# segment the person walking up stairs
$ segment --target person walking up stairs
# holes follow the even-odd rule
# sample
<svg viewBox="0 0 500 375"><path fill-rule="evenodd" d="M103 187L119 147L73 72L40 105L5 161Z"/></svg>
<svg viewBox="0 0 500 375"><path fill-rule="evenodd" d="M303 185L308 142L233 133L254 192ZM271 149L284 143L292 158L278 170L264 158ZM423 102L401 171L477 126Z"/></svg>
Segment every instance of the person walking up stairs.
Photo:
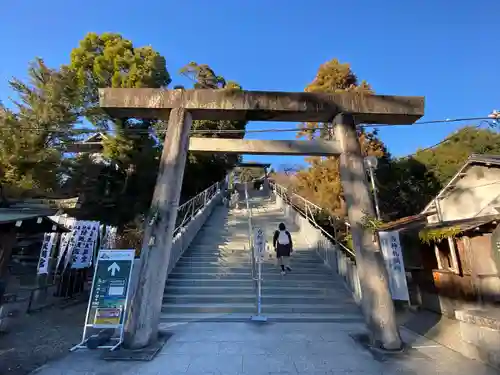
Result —
<svg viewBox="0 0 500 375"><path fill-rule="evenodd" d="M292 238L290 232L286 228L285 223L280 223L277 230L275 232L273 238L273 245L275 249L277 256L278 262L281 268L281 275L285 275L286 271L291 272L290 261L290 256L293 250L293 245Z"/></svg>

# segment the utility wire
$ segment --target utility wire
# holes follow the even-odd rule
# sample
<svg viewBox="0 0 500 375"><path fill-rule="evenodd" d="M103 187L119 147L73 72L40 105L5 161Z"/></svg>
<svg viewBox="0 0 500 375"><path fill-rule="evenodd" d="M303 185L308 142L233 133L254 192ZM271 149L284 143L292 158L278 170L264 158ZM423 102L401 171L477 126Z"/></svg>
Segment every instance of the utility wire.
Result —
<svg viewBox="0 0 500 375"><path fill-rule="evenodd" d="M192 134L223 134L246 133L269 133L292 132L307 131L326 130L322 127L305 128L297 126L292 128L284 128L256 129L251 130L239 129L196 129L189 132ZM37 132L45 132L57 134L68 134L81 135L95 133L101 133L107 135L113 135L104 130L86 128L80 129L67 129L63 130L59 129L42 129L38 127L18 127L14 130L23 130ZM480 125L492 119L488 117L473 117L468 118L461 118L438 120L427 121L405 124L401 124L401 126L417 125L430 124L449 123L482 120ZM140 129L129 128L119 130L124 133L137 134L152 134L152 129ZM361 127L375 127L392 126L394 125L372 124L362 124ZM155 129L155 133L165 133L167 129ZM0 130L12 132L12 129L6 128L0 128ZM443 140L442 143L446 142L448 140ZM430 146L429 148L436 147L434 146Z"/></svg>
<svg viewBox="0 0 500 375"><path fill-rule="evenodd" d="M333 128L332 124L327 124L327 130L323 127L318 126L310 128L298 127L281 129L277 128L248 130L244 129L197 129L189 131L191 135L202 134L207 135L230 134L272 133L295 132L315 132L319 130L326 130L330 132ZM91 129L80 129L50 130L42 129L35 127L17 127L16 129L38 132L47 132L57 134L70 134L79 135L100 133L113 136L105 130ZM494 122L497 117L488 116L490 117L472 117L438 120L431 120L397 125L399 126L405 126L431 124L449 123L471 121L481 121L477 127L478 129L485 120L493 120ZM146 134L154 136L165 133L167 129L138 129L130 128L128 129L121 129L122 132L136 135ZM411 157L417 153L436 147L449 141L453 135L451 135L440 142L403 157L402 159ZM185 72L180 72L183 76L207 89L215 89L193 78ZM393 125L381 124L361 124L360 127L384 127ZM499 116L498 112L494 112L494 116ZM0 129L0 130L12 131L9 129Z"/></svg>
<svg viewBox="0 0 500 375"><path fill-rule="evenodd" d="M399 158L400 159L405 159L410 158L415 155L421 152L423 152L432 149L448 142L452 140L452 138L456 135L456 131L441 141L430 146L420 149L413 153ZM493 127L492 123L486 120L493 120L489 117L487 118L482 118L482 121L477 125L472 128L475 129L479 129L483 124L487 124L489 127ZM494 119L493 123L495 123Z"/></svg>

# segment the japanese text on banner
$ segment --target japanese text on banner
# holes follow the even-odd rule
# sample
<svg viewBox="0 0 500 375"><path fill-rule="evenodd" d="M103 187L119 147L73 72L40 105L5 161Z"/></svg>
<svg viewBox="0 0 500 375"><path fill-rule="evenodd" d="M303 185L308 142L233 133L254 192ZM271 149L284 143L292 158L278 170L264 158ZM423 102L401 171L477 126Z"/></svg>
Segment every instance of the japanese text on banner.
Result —
<svg viewBox="0 0 500 375"><path fill-rule="evenodd" d="M48 274L49 268L49 261L53 247L55 243L57 233L45 233L40 253L37 273L40 275L43 274Z"/></svg>
<svg viewBox="0 0 500 375"><path fill-rule="evenodd" d="M393 299L398 300L409 300L409 296L408 291L402 251L398 232L395 231L391 232L379 232L379 236L381 244L381 248L389 278L389 285Z"/></svg>

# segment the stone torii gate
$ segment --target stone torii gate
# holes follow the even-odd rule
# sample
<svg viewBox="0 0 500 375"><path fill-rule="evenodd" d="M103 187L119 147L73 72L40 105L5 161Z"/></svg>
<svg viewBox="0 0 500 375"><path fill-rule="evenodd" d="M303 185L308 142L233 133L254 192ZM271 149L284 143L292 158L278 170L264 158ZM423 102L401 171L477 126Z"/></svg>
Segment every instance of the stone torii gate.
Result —
<svg viewBox="0 0 500 375"><path fill-rule="evenodd" d="M151 118L168 119L168 123L157 181L145 230L141 254L140 280L132 298L130 317L127 324L127 336L126 345L131 348L144 347L156 340L161 311L162 299L172 244L172 239L186 158L188 151L251 154L311 155L322 156L340 155L340 174L348 209L348 217L351 227L362 294L362 310L372 337L372 343L388 350L401 349L401 340L395 318L394 308L388 285L388 276L379 247L373 242L372 233L364 224L365 216L375 216L365 172L360 146L355 126L362 123L395 125L412 123L424 115L424 98L371 95L356 93L322 94L312 93L263 92L232 90L165 90L145 89L99 89L100 105L110 116L117 118ZM190 137L192 121L201 119L222 120L321 122L334 123L334 141L317 140L311 141L223 139Z"/></svg>

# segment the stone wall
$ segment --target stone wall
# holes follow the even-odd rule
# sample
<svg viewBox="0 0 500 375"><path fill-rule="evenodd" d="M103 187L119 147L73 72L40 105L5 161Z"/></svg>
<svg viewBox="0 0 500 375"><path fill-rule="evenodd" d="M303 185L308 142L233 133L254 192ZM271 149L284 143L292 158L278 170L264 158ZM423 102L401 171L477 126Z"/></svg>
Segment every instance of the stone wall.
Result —
<svg viewBox="0 0 500 375"><path fill-rule="evenodd" d="M500 370L500 313L497 308L486 308L484 309L461 310L456 312L455 317L460 323L460 331L462 343L461 353L470 358L480 360Z"/></svg>
<svg viewBox="0 0 500 375"><path fill-rule="evenodd" d="M168 274L172 271L178 261L194 239L208 218L212 213L215 206L221 203L222 198L221 191L218 191L204 207L203 207L195 214L194 219L189 222L186 226L182 228L178 235L173 240L172 249L169 263Z"/></svg>

